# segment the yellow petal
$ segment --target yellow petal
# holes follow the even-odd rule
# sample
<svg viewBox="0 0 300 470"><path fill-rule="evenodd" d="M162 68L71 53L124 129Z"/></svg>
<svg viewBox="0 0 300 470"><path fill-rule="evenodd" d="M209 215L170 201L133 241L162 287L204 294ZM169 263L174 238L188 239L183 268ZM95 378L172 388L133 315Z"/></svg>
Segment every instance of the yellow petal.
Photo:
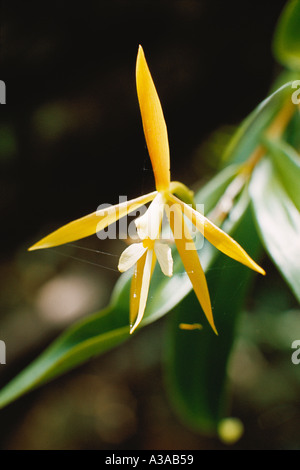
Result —
<svg viewBox="0 0 300 470"><path fill-rule="evenodd" d="M169 147L167 130L160 101L157 93L149 70L146 61L142 47L139 45L136 67L136 76L137 92L142 119L144 132L149 153L153 169L157 190L159 191L168 189L170 182L170 166Z"/></svg>
<svg viewBox="0 0 300 470"><path fill-rule="evenodd" d="M208 320L213 330L217 335L217 331L214 323L209 293L207 284L204 272L201 266L199 258L192 238L187 226L184 222L184 218L179 205L170 203L168 203L170 210L166 211L174 237L177 249L181 258L186 271L190 279L197 297Z"/></svg>
<svg viewBox="0 0 300 470"><path fill-rule="evenodd" d="M203 215L181 201L175 195L170 195L168 199L175 204L179 204L184 213L201 233L205 236L205 238L219 250L228 256L258 272L265 275L265 271L257 264L237 242Z"/></svg>
<svg viewBox="0 0 300 470"><path fill-rule="evenodd" d="M29 248L29 251L56 246L71 242L94 234L115 222L122 217L133 211L142 205L147 203L153 199L157 193L155 190L154 192L142 196L107 208L93 213L78 219L67 224L53 232Z"/></svg>
<svg viewBox="0 0 300 470"><path fill-rule="evenodd" d="M137 263L136 273L135 274L132 281L136 284L134 285L131 293L133 297L131 300L130 319L130 333L131 335L140 323L143 317L146 305L150 283L151 276L153 267L153 250L148 250Z"/></svg>

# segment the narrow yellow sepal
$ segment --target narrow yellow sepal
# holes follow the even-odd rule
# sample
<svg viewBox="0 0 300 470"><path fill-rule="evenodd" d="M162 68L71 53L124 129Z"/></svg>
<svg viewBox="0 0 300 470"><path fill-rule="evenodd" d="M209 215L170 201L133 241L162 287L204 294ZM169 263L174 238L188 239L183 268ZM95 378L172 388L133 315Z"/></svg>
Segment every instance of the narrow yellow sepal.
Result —
<svg viewBox="0 0 300 470"><path fill-rule="evenodd" d="M95 212L71 222L53 232L29 248L29 251L57 246L75 241L89 236L94 234L120 219L122 217L133 211L142 205L145 204L154 199L157 193L156 191L120 204L115 205L99 211Z"/></svg>
<svg viewBox="0 0 300 470"><path fill-rule="evenodd" d="M184 221L184 218L179 204L168 203L170 209L167 214L177 249L182 260L183 264L192 284L194 291L205 314L214 332L218 335L214 322L209 293L205 275L203 270L192 238L187 226Z"/></svg>
<svg viewBox="0 0 300 470"><path fill-rule="evenodd" d="M144 132L148 150L152 164L157 191L162 191L169 188L170 180L170 164L169 147L167 129L160 101L154 84L148 67L142 47L139 46L136 65L136 80L138 99L141 113Z"/></svg>
<svg viewBox="0 0 300 470"><path fill-rule="evenodd" d="M204 236L207 240L219 250L228 256L263 275L267 274L247 253L237 242L203 215L181 201L175 195L170 195L169 200L175 204L179 204L185 214L195 226Z"/></svg>

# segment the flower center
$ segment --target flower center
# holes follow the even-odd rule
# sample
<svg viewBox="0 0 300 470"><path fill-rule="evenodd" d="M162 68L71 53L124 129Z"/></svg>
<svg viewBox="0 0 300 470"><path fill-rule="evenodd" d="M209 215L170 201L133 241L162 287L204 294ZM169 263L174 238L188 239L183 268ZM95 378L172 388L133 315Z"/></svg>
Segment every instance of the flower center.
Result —
<svg viewBox="0 0 300 470"><path fill-rule="evenodd" d="M144 248L149 249L153 249L154 247L155 240L153 240L149 238L145 238L142 243L143 243Z"/></svg>

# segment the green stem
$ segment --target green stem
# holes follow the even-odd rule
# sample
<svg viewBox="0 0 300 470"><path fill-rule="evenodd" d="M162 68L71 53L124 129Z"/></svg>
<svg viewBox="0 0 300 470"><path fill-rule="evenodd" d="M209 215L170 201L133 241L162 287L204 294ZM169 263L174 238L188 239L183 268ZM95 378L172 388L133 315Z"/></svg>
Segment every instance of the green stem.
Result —
<svg viewBox="0 0 300 470"><path fill-rule="evenodd" d="M237 175L229 185L216 206L208 217L217 224L221 224L226 218L230 212L234 204L234 201L250 178L254 169L257 164L265 154L266 149L262 142L256 148L244 164L240 168ZM294 104L292 104L291 100L288 100L279 112L267 130L265 134L266 137L273 140L281 137L292 117L296 108Z"/></svg>
<svg viewBox="0 0 300 470"><path fill-rule="evenodd" d="M177 195L179 199L188 204L191 204L193 208L195 208L194 193L194 192L187 187L187 186L182 183L177 181L174 181L170 183L170 188L169 188L171 193Z"/></svg>

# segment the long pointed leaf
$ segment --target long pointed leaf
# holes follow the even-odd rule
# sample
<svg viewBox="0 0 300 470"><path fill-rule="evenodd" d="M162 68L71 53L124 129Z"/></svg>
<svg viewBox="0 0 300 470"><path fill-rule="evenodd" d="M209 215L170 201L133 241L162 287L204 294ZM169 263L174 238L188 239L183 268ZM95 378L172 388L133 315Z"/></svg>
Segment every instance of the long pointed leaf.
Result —
<svg viewBox="0 0 300 470"><path fill-rule="evenodd" d="M299 70L300 68L300 0L290 0L285 7L282 14L281 14L275 34L273 47L276 58L284 65L292 69Z"/></svg>
<svg viewBox="0 0 300 470"><path fill-rule="evenodd" d="M289 285L297 298L300 302L300 278L299 271L300 249L300 214L290 198L281 182L279 177L271 162L265 158L255 169L251 181L250 188L250 192L253 204L253 210L262 240L267 251Z"/></svg>
<svg viewBox="0 0 300 470"><path fill-rule="evenodd" d="M260 143L261 138L268 127L278 112L282 107L283 103L288 99L293 91L291 81L282 85L258 105L254 111L250 114L247 117L238 128L226 149L224 159L236 163L244 163L247 159Z"/></svg>
<svg viewBox="0 0 300 470"><path fill-rule="evenodd" d="M279 177L286 190L296 207L300 212L300 156L295 149L285 142L276 140L277 141L272 141L266 140L265 144L268 150L268 154L271 158L276 168Z"/></svg>

